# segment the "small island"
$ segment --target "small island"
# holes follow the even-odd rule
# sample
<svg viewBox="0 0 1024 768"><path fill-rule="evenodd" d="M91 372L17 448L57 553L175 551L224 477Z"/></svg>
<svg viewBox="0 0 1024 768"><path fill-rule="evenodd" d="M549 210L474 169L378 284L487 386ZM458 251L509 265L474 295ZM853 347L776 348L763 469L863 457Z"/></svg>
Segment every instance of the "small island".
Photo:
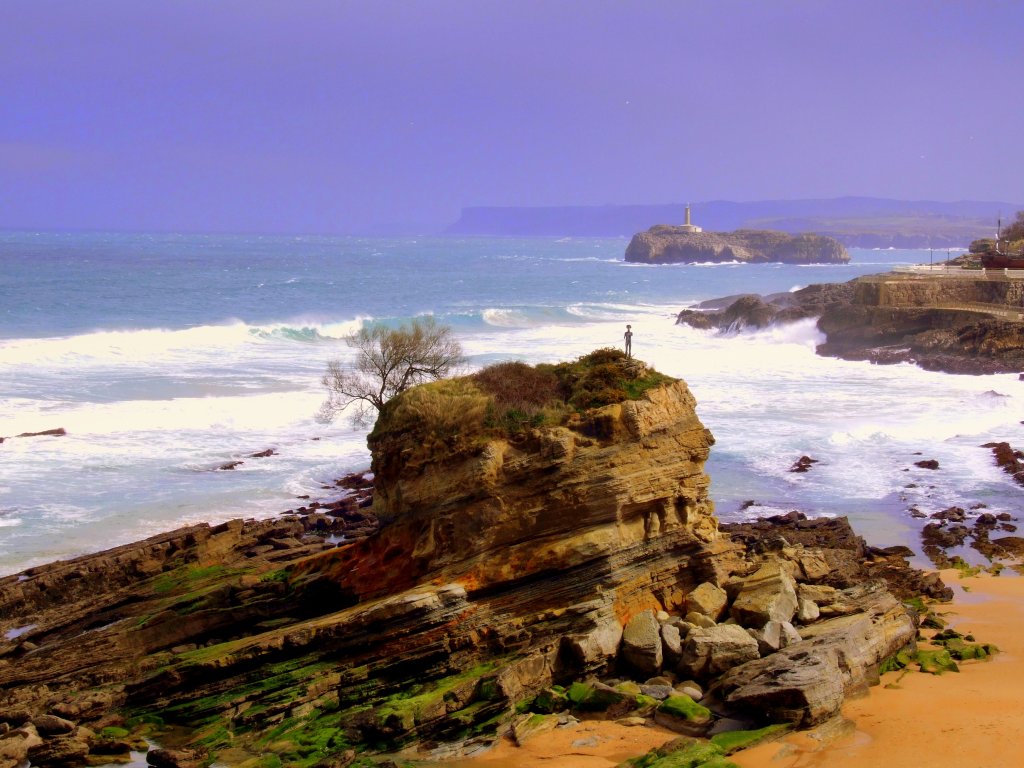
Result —
<svg viewBox="0 0 1024 768"><path fill-rule="evenodd" d="M773 262L797 264L834 263L847 263L850 257L845 247L833 237L806 233L793 235L778 231L741 229L731 232L706 232L690 222L690 207L686 206L686 222L681 225L657 225L633 236L625 252L625 262L652 264L726 262L759 263Z"/></svg>

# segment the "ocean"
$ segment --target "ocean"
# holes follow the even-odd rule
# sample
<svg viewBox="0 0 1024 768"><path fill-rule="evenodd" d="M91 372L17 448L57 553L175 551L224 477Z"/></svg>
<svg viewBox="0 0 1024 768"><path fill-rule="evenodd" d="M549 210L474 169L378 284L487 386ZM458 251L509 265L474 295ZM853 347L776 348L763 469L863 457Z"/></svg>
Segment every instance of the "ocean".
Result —
<svg viewBox="0 0 1024 768"><path fill-rule="evenodd" d="M63 427L67 436L6 439L0 446L0 574L117 545L189 523L271 515L309 503L299 498L331 499L334 479L370 466L364 432L343 419L325 427L313 418L325 394L319 381L329 359L350 359L344 336L368 322L394 325L428 313L452 327L468 354L468 370L510 358L534 363L573 359L596 348L621 345L626 322L632 324L634 356L687 381L698 401L698 414L717 439L707 466L718 513L724 521L799 509L811 515L849 515L857 530L875 544L915 543L920 524L907 513L912 504L928 514L955 504L1018 513L1024 491L995 466L985 441L1018 439L1024 414L1024 395L1016 375L958 376L817 357L813 347L823 339L811 320L779 328L723 334L674 325L674 314L705 299L737 294L789 291L814 283L837 282L929 259L928 251L852 251L849 265L631 265L623 262L626 238L393 238L0 232L0 437ZM805 475L788 472L802 454L819 460ZM915 467L921 458L938 459L938 471ZM233 471L216 468L241 460ZM269 448L274 456L250 457Z"/></svg>

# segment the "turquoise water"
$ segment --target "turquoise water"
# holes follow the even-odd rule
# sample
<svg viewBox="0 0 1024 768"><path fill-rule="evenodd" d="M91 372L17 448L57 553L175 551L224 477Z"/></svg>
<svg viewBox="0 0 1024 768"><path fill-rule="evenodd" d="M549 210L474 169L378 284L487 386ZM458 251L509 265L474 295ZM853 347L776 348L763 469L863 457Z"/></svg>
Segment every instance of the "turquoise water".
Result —
<svg viewBox="0 0 1024 768"><path fill-rule="evenodd" d="M708 467L721 516L736 517L744 500L759 501L748 513L798 507L817 514L844 514L890 541L913 539L906 506L934 507L981 502L1015 512L1021 495L977 445L990 439L1015 439L1024 410L1016 376L962 377L818 358L812 350L820 338L811 321L768 331L727 336L674 326L676 311L704 299L741 293L786 291L817 282L836 282L928 259L928 251L856 251L844 266L730 265L640 266L622 262L626 239L403 238L399 239L173 235L0 233L0 437L64 426L67 437L7 439L0 447L0 574L139 538L187 522L273 514L300 504L297 495L322 496L324 485L346 472L368 467L365 433L342 421L325 428L312 418L323 397L319 380L328 360L349 356L343 336L367 322L397 323L427 313L452 326L469 354L469 368L512 357L532 362L573 358L601 346L620 345L625 323L633 324L635 355L688 382L699 400L699 414L718 440ZM918 450L940 460L942 470L925 475L911 464ZM803 453L822 460L809 474L793 475L786 470ZM240 457L245 462L231 473L211 470ZM245 458L268 447L278 452L268 459Z"/></svg>

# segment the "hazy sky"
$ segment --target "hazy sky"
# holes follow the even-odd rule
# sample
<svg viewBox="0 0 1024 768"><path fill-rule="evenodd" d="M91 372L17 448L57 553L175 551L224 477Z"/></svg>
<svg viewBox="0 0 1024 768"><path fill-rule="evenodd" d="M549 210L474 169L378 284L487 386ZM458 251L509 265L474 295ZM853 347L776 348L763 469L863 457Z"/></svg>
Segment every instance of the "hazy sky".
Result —
<svg viewBox="0 0 1024 768"><path fill-rule="evenodd" d="M415 2L321 0L0 0L0 227L312 232L439 231L466 205L676 203L688 200L823 197L856 194L903 198L1024 200L1024 1L910 1L548 0L439 0Z"/></svg>

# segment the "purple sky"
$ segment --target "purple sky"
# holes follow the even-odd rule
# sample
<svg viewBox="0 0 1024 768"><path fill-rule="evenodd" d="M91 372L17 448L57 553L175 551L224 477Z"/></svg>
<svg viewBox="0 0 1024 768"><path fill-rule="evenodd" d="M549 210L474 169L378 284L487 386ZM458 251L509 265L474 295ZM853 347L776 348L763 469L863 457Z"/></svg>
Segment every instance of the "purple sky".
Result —
<svg viewBox="0 0 1024 768"><path fill-rule="evenodd" d="M438 0L418 2L314 0L2 0L0 7L0 228L322 232L439 231L466 205L585 205L866 195L915 199L1024 199L1024 112L1020 98L1024 68L1024 2L973 0L723 1L657 0Z"/></svg>

